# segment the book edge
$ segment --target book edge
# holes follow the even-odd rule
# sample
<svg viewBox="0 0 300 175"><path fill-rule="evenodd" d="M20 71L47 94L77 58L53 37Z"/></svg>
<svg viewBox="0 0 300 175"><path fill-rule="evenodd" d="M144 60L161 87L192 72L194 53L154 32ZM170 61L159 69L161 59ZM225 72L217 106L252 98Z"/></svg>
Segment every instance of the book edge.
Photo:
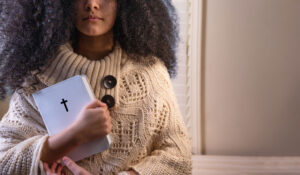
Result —
<svg viewBox="0 0 300 175"><path fill-rule="evenodd" d="M81 75L83 81L85 86L86 86L88 92L91 98L92 99L96 99L96 98L91 87L89 81L88 83L88 79L86 75ZM108 143L108 147L110 146L111 142L111 138L109 134L105 136L107 137L106 138Z"/></svg>
<svg viewBox="0 0 300 175"><path fill-rule="evenodd" d="M38 109L40 109L40 105L41 104L37 103L36 97L37 98L35 93L32 94L32 95L34 99L34 102L37 107L38 111L40 114L44 124L49 135L49 136L53 135L53 130L52 132L48 125L43 116L44 115L46 114L42 114L44 113Z"/></svg>
<svg viewBox="0 0 300 175"><path fill-rule="evenodd" d="M95 100L96 98L92 89L89 82L88 83L88 79L86 75L81 75L81 77L86 88L91 99Z"/></svg>

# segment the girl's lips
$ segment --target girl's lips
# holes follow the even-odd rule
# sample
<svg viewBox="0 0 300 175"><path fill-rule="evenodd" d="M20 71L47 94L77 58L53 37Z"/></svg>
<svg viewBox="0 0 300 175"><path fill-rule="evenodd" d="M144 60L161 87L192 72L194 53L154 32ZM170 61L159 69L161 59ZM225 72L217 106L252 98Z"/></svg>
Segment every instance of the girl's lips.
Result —
<svg viewBox="0 0 300 175"><path fill-rule="evenodd" d="M103 22L104 18L102 18L94 16L90 16L83 19L85 21L86 20L91 21L95 21L102 20Z"/></svg>
<svg viewBox="0 0 300 175"><path fill-rule="evenodd" d="M84 21L99 21L103 19L95 18L89 18Z"/></svg>

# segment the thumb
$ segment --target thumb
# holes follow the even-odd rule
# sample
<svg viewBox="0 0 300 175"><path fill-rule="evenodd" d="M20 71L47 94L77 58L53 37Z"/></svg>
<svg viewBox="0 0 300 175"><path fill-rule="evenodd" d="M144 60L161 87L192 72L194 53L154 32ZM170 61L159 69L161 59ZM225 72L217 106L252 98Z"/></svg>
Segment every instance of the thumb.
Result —
<svg viewBox="0 0 300 175"><path fill-rule="evenodd" d="M87 109L91 108L95 108L100 107L99 100L94 100L92 101L84 107L88 108Z"/></svg>
<svg viewBox="0 0 300 175"><path fill-rule="evenodd" d="M99 100L98 102L99 102L100 107L108 108L106 103L103 102Z"/></svg>
<svg viewBox="0 0 300 175"><path fill-rule="evenodd" d="M71 172L75 174L76 172L80 172L82 168L76 164L73 160L67 157L63 157L62 159L63 163Z"/></svg>

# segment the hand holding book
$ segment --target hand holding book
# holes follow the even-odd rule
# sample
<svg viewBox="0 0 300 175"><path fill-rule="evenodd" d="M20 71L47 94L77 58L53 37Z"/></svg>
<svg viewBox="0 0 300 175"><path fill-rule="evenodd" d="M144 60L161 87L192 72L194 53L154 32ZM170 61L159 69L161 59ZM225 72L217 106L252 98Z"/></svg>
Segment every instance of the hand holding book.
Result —
<svg viewBox="0 0 300 175"><path fill-rule="evenodd" d="M66 155L76 161L98 153L108 149L111 142L109 135L112 127L110 113L106 104L96 99L91 88L87 78L83 75L78 75L46 88L34 93L33 96L37 106L41 114L49 135L49 137L43 147L42 152L41 160L47 162L52 162L57 160ZM73 90L69 90L71 86Z"/></svg>
<svg viewBox="0 0 300 175"><path fill-rule="evenodd" d="M108 108L106 104L97 99L87 105L82 109L75 122L71 125L72 129L71 129L79 142L81 144L101 138L102 138L110 133L111 129L112 129L111 118Z"/></svg>
<svg viewBox="0 0 300 175"><path fill-rule="evenodd" d="M106 104L96 99L91 102L82 109L75 122L67 128L59 133L49 137L43 148L41 160L45 162L54 162L70 152L80 145L104 137L110 133L112 127L110 114Z"/></svg>

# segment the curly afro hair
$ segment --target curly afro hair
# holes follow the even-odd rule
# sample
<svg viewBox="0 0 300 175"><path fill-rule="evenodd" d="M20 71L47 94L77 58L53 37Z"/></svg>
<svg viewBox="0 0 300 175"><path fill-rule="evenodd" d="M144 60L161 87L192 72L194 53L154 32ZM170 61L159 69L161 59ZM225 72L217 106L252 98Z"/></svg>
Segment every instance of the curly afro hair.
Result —
<svg viewBox="0 0 300 175"><path fill-rule="evenodd" d="M36 70L45 65L55 54L60 45L64 44L69 41L76 39L76 30L74 26L75 6L76 0L58 0L54 1L46 0L0 0L0 20L4 22L0 26L0 99L5 98L10 93L21 87L27 76L31 76L31 71ZM114 39L119 42L122 49L134 59L149 59L154 56L162 60L167 68L171 77L175 77L176 73L176 59L175 52L177 47L178 37L178 27L176 11L170 0L117 0L117 18L113 29L114 33Z"/></svg>

